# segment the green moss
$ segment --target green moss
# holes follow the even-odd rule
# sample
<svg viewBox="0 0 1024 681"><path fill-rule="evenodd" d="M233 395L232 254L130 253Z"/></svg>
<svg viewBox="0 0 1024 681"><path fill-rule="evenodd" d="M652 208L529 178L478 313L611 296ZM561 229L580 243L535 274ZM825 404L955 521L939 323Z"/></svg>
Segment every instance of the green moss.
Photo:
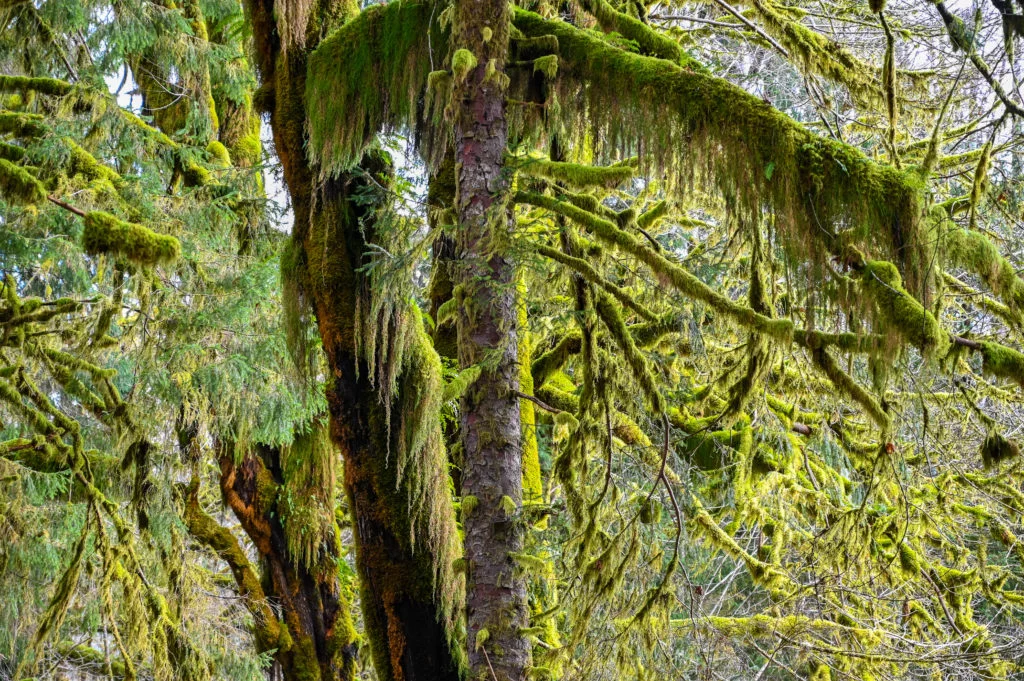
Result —
<svg viewBox="0 0 1024 681"><path fill-rule="evenodd" d="M21 147L3 142L0 142L0 159L2 159L17 163L23 159L25 155L25 150Z"/></svg>
<svg viewBox="0 0 1024 681"><path fill-rule="evenodd" d="M477 67L478 63L476 56L469 50L464 48L460 48L452 55L451 64L451 71L456 82L460 82L464 80L470 72Z"/></svg>
<svg viewBox="0 0 1024 681"><path fill-rule="evenodd" d="M119 174L112 169L98 162L95 157L69 138L65 138L65 143L70 153L70 159L67 174L71 176L80 175L90 180L105 180L115 187L120 186L123 182Z"/></svg>
<svg viewBox="0 0 1024 681"><path fill-rule="evenodd" d="M174 237L157 233L143 226L123 221L108 213L97 211L91 211L84 218L83 246L89 254L108 254L122 256L140 265L153 265L174 262L180 255L181 249L179 241Z"/></svg>
<svg viewBox="0 0 1024 681"><path fill-rule="evenodd" d="M43 94L55 96L62 96L71 92L73 88L71 83L54 78L0 75L0 91L5 92L33 91Z"/></svg>
<svg viewBox="0 0 1024 681"><path fill-rule="evenodd" d="M474 365L463 370L448 383L444 388L442 399L445 402L461 399L465 392L480 376L482 369L480 365Z"/></svg>
<svg viewBox="0 0 1024 681"><path fill-rule="evenodd" d="M462 497L461 504L462 518L464 522L467 517L472 515L479 503L479 499L472 495L466 495Z"/></svg>
<svg viewBox="0 0 1024 681"><path fill-rule="evenodd" d="M1006 305L1016 312L1024 312L1024 280L1017 276L1016 270L1010 262L1001 255L995 244L982 233L963 229L953 229L945 235L946 259L949 264L963 268L980 277L995 295L1000 297Z"/></svg>
<svg viewBox="0 0 1024 681"><path fill-rule="evenodd" d="M45 132L45 128L42 123L44 117L40 114L18 113L4 111L0 113L0 134L10 134L19 138L32 138L41 137Z"/></svg>
<svg viewBox="0 0 1024 681"><path fill-rule="evenodd" d="M515 197L517 202L529 204L547 209L574 220L600 239L639 259L646 264L667 283L688 296L704 302L747 327L758 331L776 339L788 341L792 339L793 325L789 319L774 319L760 314L745 306L739 304L719 293L690 273L629 233L622 230L612 222L569 203L544 195L527 192L518 192Z"/></svg>
<svg viewBox="0 0 1024 681"><path fill-rule="evenodd" d="M538 57L534 60L533 65L534 72L542 73L547 79L552 80L557 76L558 70L558 57L554 54Z"/></svg>
<svg viewBox="0 0 1024 681"><path fill-rule="evenodd" d="M883 261L867 261L864 266L862 277L864 288L876 304L879 317L883 323L885 330L896 333L921 350L924 355L943 357L949 348L950 343L948 335L941 327L933 315L925 309L923 305L905 290L898 270L892 263Z"/></svg>
<svg viewBox="0 0 1024 681"><path fill-rule="evenodd" d="M10 203L20 205L28 205L40 203L46 199L47 193L41 182L31 173L23 167L4 159L0 158L0 196Z"/></svg>
<svg viewBox="0 0 1024 681"><path fill-rule="evenodd" d="M826 349L821 348L811 352L812 357L818 366L837 389L860 403L870 417L884 432L888 431L890 424L889 416L877 399L855 381L851 376L841 369Z"/></svg>
<svg viewBox="0 0 1024 681"><path fill-rule="evenodd" d="M1024 388L1024 354L1011 348L990 342L982 342L980 351L983 359L983 371L999 378L1013 380Z"/></svg>
<svg viewBox="0 0 1024 681"><path fill-rule="evenodd" d="M623 51L571 25L519 10L513 22L526 36L551 35L557 37L560 59L559 94L561 122L579 144L598 139L600 152L628 156L643 150L639 165L644 172L667 175L669 188L686 195L694 184L725 196L738 215L754 221L766 210L773 211L784 246L796 254L821 257L840 248L839 237L821 225L849 225L842 238L872 246L872 252L892 253L906 276L909 291L924 292L928 266L927 239L922 238L921 180L917 175L874 163L854 147L815 136L801 125L735 85L696 69L688 70L670 62Z"/></svg>
<svg viewBox="0 0 1024 681"><path fill-rule="evenodd" d="M656 226L664 216L668 213L669 207L668 201L664 200L658 202L646 211L642 213L637 217L636 222L638 228L648 230Z"/></svg>
<svg viewBox="0 0 1024 681"><path fill-rule="evenodd" d="M346 168L359 161L366 145L381 131L407 125L415 129L417 105L424 90L431 62L430 47L435 55L446 53L446 38L436 23L428 26L431 10L430 4L412 1L380 4L370 7L323 40L309 58L305 93L308 112L310 153L328 175Z"/></svg>
<svg viewBox="0 0 1024 681"><path fill-rule="evenodd" d="M525 157L511 161L518 172L530 177L541 178L563 183L575 188L582 189L597 187L612 189L636 175L636 164L625 164L606 167L562 162L554 162L540 157Z"/></svg>
<svg viewBox="0 0 1024 681"><path fill-rule="evenodd" d="M235 162L241 167L254 167L260 165L262 158L262 146L257 123L256 130L243 136L232 146L231 153L234 157Z"/></svg>
<svg viewBox="0 0 1024 681"><path fill-rule="evenodd" d="M524 504L534 504L543 502L544 492L536 424L536 410L533 401L521 399L519 405L522 440L522 479ZM527 292L525 277L519 276L517 283L518 349L517 347L519 391L526 395L534 395L534 386L532 374L532 339L528 329ZM534 527L543 528L547 526L547 516L545 516Z"/></svg>
<svg viewBox="0 0 1024 681"><path fill-rule="evenodd" d="M640 51L644 54L667 60L693 68L704 69L704 67L684 53L677 42L626 13L617 10L605 0L583 0L582 5L586 11L593 15L605 32L618 34L637 45Z"/></svg>
<svg viewBox="0 0 1024 681"><path fill-rule="evenodd" d="M996 466L1003 461L1018 457L1020 456L1020 449L1016 444L1006 438L996 430L990 431L982 445L980 451L983 463L987 467L991 467Z"/></svg>
<svg viewBox="0 0 1024 681"><path fill-rule="evenodd" d="M231 159L230 154L225 146L218 141L212 139L207 146L206 151L212 158L215 165L222 167L227 167L231 166Z"/></svg>

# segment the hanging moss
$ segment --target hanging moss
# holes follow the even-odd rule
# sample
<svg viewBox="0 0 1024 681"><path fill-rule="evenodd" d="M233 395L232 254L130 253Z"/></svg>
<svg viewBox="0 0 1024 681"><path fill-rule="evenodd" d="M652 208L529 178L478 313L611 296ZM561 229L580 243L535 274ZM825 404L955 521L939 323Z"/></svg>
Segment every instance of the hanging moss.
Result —
<svg viewBox="0 0 1024 681"><path fill-rule="evenodd" d="M945 234L945 253L947 262L954 266L961 267L981 277L985 284L1013 310L1019 313L1024 311L1024 280L1017 276L1016 269L999 251L995 244L986 236L979 232L956 228Z"/></svg>
<svg viewBox="0 0 1024 681"><path fill-rule="evenodd" d="M166 264L174 261L180 256L181 248L179 241L170 235L159 234L141 225L125 222L108 213L100 211L91 211L84 218L83 246L89 254L108 254L122 256L137 264L146 265Z"/></svg>
<svg viewBox="0 0 1024 681"><path fill-rule="evenodd" d="M686 67L703 70L704 66L684 53L677 42L626 13L620 12L605 0L583 0L582 5L585 10L594 16L603 30L608 33L616 33L637 45L641 53L680 64Z"/></svg>
<svg viewBox="0 0 1024 681"><path fill-rule="evenodd" d="M451 64L451 69L455 82L462 82L472 70L476 68L478 64L476 57L470 50L464 48L460 48L452 55Z"/></svg>
<svg viewBox="0 0 1024 681"><path fill-rule="evenodd" d="M547 20L519 9L514 16L515 25L527 36L552 35L557 38L561 63L558 82L561 123L582 143L596 139L601 153L629 156L640 152L640 168L647 173L668 175L669 187L683 193L696 184L727 196L738 215L752 219L766 209L774 212L785 247L800 254L821 257L840 248L836 236L822 225L850 225L843 239L873 245L873 252L889 253L901 265L911 292L925 294L928 275L927 239L922 239L921 177L874 163L853 147L816 136L762 100L723 79L616 48L564 22Z"/></svg>
<svg viewBox="0 0 1024 681"><path fill-rule="evenodd" d="M867 261L864 266L862 280L865 290L876 304L878 313L886 331L896 333L921 350L924 355L942 357L946 354L950 344L948 335L941 327L933 315L918 301L903 288L901 277L895 265L884 261Z"/></svg>
<svg viewBox="0 0 1024 681"><path fill-rule="evenodd" d="M448 383L444 388L442 399L445 403L460 399L465 392L480 376L482 369L481 365L473 365L463 370Z"/></svg>
<svg viewBox="0 0 1024 681"><path fill-rule="evenodd" d="M397 2L371 6L323 40L309 58L306 89L309 129L309 151L327 173L335 173L358 162L364 148L378 133L406 125L414 129L418 98L424 90L431 65L430 46L434 55L446 54L446 39L436 24L429 26L430 4L418 2Z"/></svg>
<svg viewBox="0 0 1024 681"><path fill-rule="evenodd" d="M46 199L47 193L41 182L24 167L11 162L5 159L0 158L0 197L12 204L21 205L28 205L40 203Z"/></svg>
<svg viewBox="0 0 1024 681"><path fill-rule="evenodd" d="M789 319L773 319L735 302L703 283L695 276L608 220L568 203L540 194L519 191L515 197L517 202L529 204L547 209L574 220L602 240L638 258L674 287L686 295L702 301L747 327L761 332L776 339L788 341L792 339L793 325Z"/></svg>
<svg viewBox="0 0 1024 681"><path fill-rule="evenodd" d="M1013 380L1024 388L1024 354L1013 349L991 342L981 342L981 353L983 360L983 370L987 373L1003 379Z"/></svg>
<svg viewBox="0 0 1024 681"><path fill-rule="evenodd" d="M851 397L863 406L870 417L884 432L888 431L890 423L888 415L878 401L843 370L836 363L826 349L822 348L812 351L812 356L815 362L826 376L839 391Z"/></svg>
<svg viewBox="0 0 1024 681"><path fill-rule="evenodd" d="M633 295L616 285L608 281L589 264L586 260L570 256L556 249L544 246L538 247L537 252L569 267L588 281L596 285L616 298L619 302L645 319L651 322L657 321L657 316L643 305L636 301Z"/></svg>
<svg viewBox="0 0 1024 681"><path fill-rule="evenodd" d="M549 80L553 80L557 76L558 68L558 57L554 53L536 58L533 62L533 71L541 73Z"/></svg>
<svg viewBox="0 0 1024 681"><path fill-rule="evenodd" d="M1017 444L1009 440L996 430L991 430L981 446L980 452L983 463L986 467L994 467L1006 460L1012 459L1020 456L1020 450Z"/></svg>
<svg viewBox="0 0 1024 681"><path fill-rule="evenodd" d="M511 158L511 163L518 172L529 177L541 178L566 184L571 187L582 189L597 187L612 189L634 176L636 172L635 163L619 164L611 166L600 166L552 161L537 157Z"/></svg>
<svg viewBox="0 0 1024 681"><path fill-rule="evenodd" d="M41 114L19 113L0 111L0 134L10 134L19 138L34 138L41 137L45 132L45 128L42 123L44 118Z"/></svg>

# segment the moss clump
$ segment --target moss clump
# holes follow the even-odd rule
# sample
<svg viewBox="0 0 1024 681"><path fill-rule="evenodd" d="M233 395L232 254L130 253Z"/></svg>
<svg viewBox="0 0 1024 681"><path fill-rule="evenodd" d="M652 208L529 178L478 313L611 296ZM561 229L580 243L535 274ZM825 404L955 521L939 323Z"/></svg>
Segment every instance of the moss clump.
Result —
<svg viewBox="0 0 1024 681"><path fill-rule="evenodd" d="M126 222L108 213L100 211L91 211L84 218L83 246L89 254L108 254L122 256L137 264L147 266L172 262L180 256L181 251L180 242L174 237L157 233L141 225Z"/></svg>
<svg viewBox="0 0 1024 681"><path fill-rule="evenodd" d="M54 78L0 75L0 92L14 92L31 91L54 96L62 96L70 93L73 88L71 83Z"/></svg>
<svg viewBox="0 0 1024 681"><path fill-rule="evenodd" d="M988 434L980 449L982 460L985 467L991 467L996 466L1003 461L1018 457L1020 454L1019 446L1009 440L996 430L992 430Z"/></svg>
<svg viewBox="0 0 1024 681"><path fill-rule="evenodd" d="M636 175L635 162L605 167L563 162L556 162L541 158L527 157L515 161L515 166L520 173L531 177L540 178L563 183L575 188L584 189L596 187L612 189Z"/></svg>
<svg viewBox="0 0 1024 681"><path fill-rule="evenodd" d="M18 205L29 205L41 202L45 199L47 194L43 186L36 177L25 168L15 164L5 159L0 158L0 196L10 203Z"/></svg>
<svg viewBox="0 0 1024 681"><path fill-rule="evenodd" d="M218 141L212 140L207 146L206 150L213 160L214 165L221 167L229 167L231 163L230 153L224 145Z"/></svg>
<svg viewBox="0 0 1024 681"><path fill-rule="evenodd" d="M1013 310L1019 312L1024 311L1024 280L1017 276L1015 268L999 251L995 244L982 233L961 229L955 229L946 234L946 259L949 264L966 269L982 278L986 285Z"/></svg>
<svg viewBox="0 0 1024 681"><path fill-rule="evenodd" d="M678 43L662 33L651 28L637 18L617 10L605 0L584 0L581 4L587 12L593 15L605 32L617 34L634 43L643 54L667 60L694 68L704 69L703 65L692 59L682 51Z"/></svg>
<svg viewBox="0 0 1024 681"><path fill-rule="evenodd" d="M119 174L112 169L100 163L93 155L69 138L65 138L64 142L68 148L70 155L68 170L68 176L80 175L90 180L105 180L115 187L122 184L122 179Z"/></svg>
<svg viewBox="0 0 1024 681"><path fill-rule="evenodd" d="M461 513L463 521L470 516L471 516L479 504L479 500L476 496L470 495L464 495L461 501Z"/></svg>
<svg viewBox="0 0 1024 681"><path fill-rule="evenodd" d="M556 54L551 54L536 58L533 63L533 71L541 73L549 80L553 80L557 76L558 70L558 58Z"/></svg>
<svg viewBox="0 0 1024 681"><path fill-rule="evenodd" d="M925 309L923 305L904 289L899 272L894 264L884 261L867 261L864 265L862 280L864 288L876 304L878 313L887 330L896 333L920 349L924 355L943 357L950 346L949 337L932 314Z"/></svg>
<svg viewBox="0 0 1024 681"><path fill-rule="evenodd" d="M21 147L3 142L0 142L0 159L4 159L15 163L21 161L25 155L25 150Z"/></svg>
<svg viewBox="0 0 1024 681"><path fill-rule="evenodd" d="M474 365L463 370L446 385L443 392L442 401L447 402L460 399L471 385L479 378L482 369L480 365Z"/></svg>
<svg viewBox="0 0 1024 681"><path fill-rule="evenodd" d="M451 60L451 70L456 82L460 82L464 80L470 72L477 67L478 61L474 54L468 49L460 48L454 53Z"/></svg>
<svg viewBox="0 0 1024 681"><path fill-rule="evenodd" d="M992 342L982 342L980 351L983 361L983 371L999 378L1013 380L1024 388L1024 354L1013 349Z"/></svg>
<svg viewBox="0 0 1024 681"><path fill-rule="evenodd" d="M16 137L23 138L34 138L42 136L45 132L45 128L42 123L44 117L40 114L18 113L4 111L0 113L0 134L10 134Z"/></svg>

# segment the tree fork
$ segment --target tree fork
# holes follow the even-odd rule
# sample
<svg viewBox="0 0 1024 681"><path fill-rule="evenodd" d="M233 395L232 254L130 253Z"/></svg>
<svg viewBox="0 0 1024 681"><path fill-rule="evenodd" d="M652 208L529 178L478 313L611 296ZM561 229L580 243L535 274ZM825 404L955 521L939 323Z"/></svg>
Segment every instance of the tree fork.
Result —
<svg viewBox="0 0 1024 681"><path fill-rule="evenodd" d="M515 681L525 679L530 662L530 644L521 632L528 624L526 580L515 568L512 555L522 550L526 530L522 517L522 439L519 404L518 327L515 270L504 247L512 225L508 209L509 182L503 159L507 146L506 93L508 78L504 73L509 44L510 8L506 0L459 1L455 4L453 70L455 77L453 101L458 103L455 123L457 246L461 304L457 323L460 364L464 367L480 364L483 372L464 394L461 412L461 429L464 447L463 496L477 498L475 509L463 518L467 572L467 623L470 672L474 680Z"/></svg>

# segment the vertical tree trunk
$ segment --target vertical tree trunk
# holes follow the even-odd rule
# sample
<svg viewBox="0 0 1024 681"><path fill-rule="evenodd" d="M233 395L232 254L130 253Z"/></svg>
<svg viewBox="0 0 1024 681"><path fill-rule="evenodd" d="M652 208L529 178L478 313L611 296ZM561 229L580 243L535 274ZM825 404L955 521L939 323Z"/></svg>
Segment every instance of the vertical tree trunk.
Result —
<svg viewBox="0 0 1024 681"><path fill-rule="evenodd" d="M511 223L507 206L509 182L502 164L507 144L505 64L509 45L510 6L506 0L459 0L455 7L453 71L455 75L457 194L460 307L458 322L459 359L463 367L481 364L482 372L463 397L461 430L464 445L463 492L465 558L468 566L467 601L469 662L472 678L517 681L524 679L530 662L530 645L520 631L528 626L526 579L515 568L514 554L523 550L525 528L522 516L522 439L518 399L517 320L515 268L508 258Z"/></svg>
<svg viewBox="0 0 1024 681"><path fill-rule="evenodd" d="M315 315L329 366L328 402L332 437L344 459L346 492L352 513L364 622L377 676L382 681L459 681L463 664L455 632L455 619L461 610L462 582L453 570L459 549L438 415L431 412L412 414L404 425L410 432L421 426L438 430L416 457L417 466L399 477L397 453L401 444L386 415L392 405L397 417L405 401L423 398L434 388L429 380L440 380L440 367L422 327L414 330L414 345L406 351L402 371L386 406L358 344L355 324L360 304L367 304L366 276L360 271L373 229L373 208L351 198L368 181L357 172L320 182L307 157L305 91L307 56L327 30L356 15L360 5L352 0L249 0L249 10L263 82L259 99L271 116L271 127L291 199L294 218L293 238L300 286ZM363 169L375 175L383 168L371 158Z"/></svg>

